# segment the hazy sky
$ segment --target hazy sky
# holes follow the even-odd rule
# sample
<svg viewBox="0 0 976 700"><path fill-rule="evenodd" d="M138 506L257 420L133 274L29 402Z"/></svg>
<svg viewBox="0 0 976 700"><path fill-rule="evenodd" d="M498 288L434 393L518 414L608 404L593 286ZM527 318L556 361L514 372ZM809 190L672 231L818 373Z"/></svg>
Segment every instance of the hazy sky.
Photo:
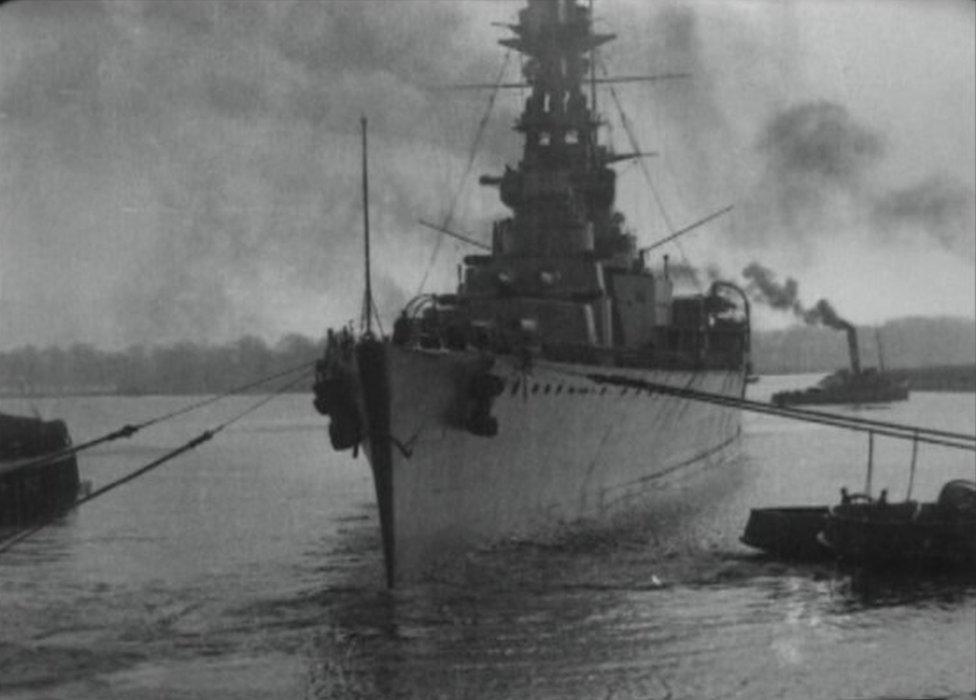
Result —
<svg viewBox="0 0 976 700"><path fill-rule="evenodd" d="M376 287L386 316L416 292L436 239L414 221L443 218L455 193L488 94L443 92L438 85L494 80L505 54L494 42L506 33L489 22L512 20L521 3L390 0L374 2L18 2L0 6L0 347L85 341L107 347L181 339L223 341L249 332L273 339L292 331L316 335L357 315L361 287L358 116L370 116ZM691 80L650 86L622 85L616 89L644 148L661 152L647 163L673 225L681 226L731 203L735 213L683 240L689 261L736 279L751 260L797 279L805 302L826 295L851 321L869 323L907 314L973 315L976 164L975 2L922 1L668 2L597 0L599 27L620 37L602 53L614 74L691 71ZM518 159L517 135L508 130L525 96L500 95L472 177L458 195L454 227L487 238L491 219L505 211L475 180ZM638 168L621 165L619 205L643 243L667 235L666 225ZM456 261L469 249L443 244L428 289L453 287ZM610 95L603 92L600 107L613 126L606 135L621 151L630 150ZM518 58L511 58L507 76L518 77Z"/></svg>

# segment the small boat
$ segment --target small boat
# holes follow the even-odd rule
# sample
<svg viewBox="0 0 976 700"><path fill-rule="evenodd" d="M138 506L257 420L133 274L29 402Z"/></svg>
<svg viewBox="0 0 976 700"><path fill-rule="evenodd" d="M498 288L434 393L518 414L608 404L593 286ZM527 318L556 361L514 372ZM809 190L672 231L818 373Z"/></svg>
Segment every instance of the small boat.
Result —
<svg viewBox="0 0 976 700"><path fill-rule="evenodd" d="M81 484L75 455L70 451L71 441L67 427L62 420L45 421L40 418L0 413L0 527L20 527L33 523L58 512L76 501Z"/></svg>
<svg viewBox="0 0 976 700"><path fill-rule="evenodd" d="M823 531L830 508L826 506L796 506L792 507L764 508L752 510L746 527L740 541L747 545L764 551L778 558L799 561L815 561L833 558L833 551L818 539L818 535Z"/></svg>
<svg viewBox="0 0 976 700"><path fill-rule="evenodd" d="M849 497L839 505L831 509L819 539L842 560L857 564L878 566L923 565L970 568L976 566L976 482L965 480L952 480L943 487L935 503L921 503L910 500L890 504L883 493L879 499Z"/></svg>
<svg viewBox="0 0 976 700"><path fill-rule="evenodd" d="M886 490L876 499L864 493L851 494L842 488L840 504L833 507L818 506L753 509L741 542L783 559L804 560L819 560L836 558L847 563L866 566L932 566L958 568L976 568L976 481L952 480L943 487L936 503L922 503L912 500L894 503L888 502Z"/></svg>

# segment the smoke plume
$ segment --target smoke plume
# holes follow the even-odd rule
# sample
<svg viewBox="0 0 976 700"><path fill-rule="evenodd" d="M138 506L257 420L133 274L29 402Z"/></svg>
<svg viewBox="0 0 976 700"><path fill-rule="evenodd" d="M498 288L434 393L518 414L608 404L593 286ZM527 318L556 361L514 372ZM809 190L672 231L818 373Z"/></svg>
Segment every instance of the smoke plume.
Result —
<svg viewBox="0 0 976 700"><path fill-rule="evenodd" d="M776 310L789 310L799 317L803 316L803 311L798 299L798 284L796 280L788 277L784 283L777 282L775 272L757 262L751 262L742 272L743 277L747 280L746 290L754 301L765 304Z"/></svg>
<svg viewBox="0 0 976 700"><path fill-rule="evenodd" d="M839 316L833 306L825 299L820 299L814 306L803 313L803 320L809 325L823 325L838 330L848 330L853 328L852 324Z"/></svg>
<svg viewBox="0 0 976 700"><path fill-rule="evenodd" d="M915 185L892 190L879 196L873 204L872 217L874 225L881 231L910 237L920 231L927 232L937 244L957 255L971 259L976 258L976 217L974 213L974 202L972 190L959 182L943 176L932 176Z"/></svg>
<svg viewBox="0 0 976 700"><path fill-rule="evenodd" d="M918 164L914 175L892 175L890 165L899 155L891 134L864 118L854 107L810 90L802 56L802 33L796 9L784 5L778 13L742 13L727 5L690 3L637 10L653 20L653 30L635 43L622 31L619 50L614 43L615 63L625 65L628 72L655 73L674 71L691 73L688 79L661 82L644 91L620 88L624 100L658 128L643 137L662 152L653 167L673 217L694 220L695 214L734 202L733 225L722 229L721 240L735 249L781 245L808 259L828 238L833 245L864 238L870 245L911 247L927 244L973 262L974 187L936 166ZM628 16L617 26L639 26L646 18ZM677 179L679 187L666 191L668 179ZM689 240L704 238L708 232L693 233Z"/></svg>
<svg viewBox="0 0 976 700"><path fill-rule="evenodd" d="M765 155L770 166L776 175L821 186L833 185L851 188L858 186L871 166L875 165L884 152L884 142L880 135L854 121L846 109L839 105L824 101L818 101L795 106L773 117L766 126L758 141L757 148Z"/></svg>
<svg viewBox="0 0 976 700"><path fill-rule="evenodd" d="M859 229L859 221L866 220L878 244L924 239L958 256L973 259L974 195L972 189L944 173L930 175L915 184L886 187L874 173L886 157L886 140L882 134L855 120L843 106L825 101L802 103L774 116L766 125L757 141L757 150L765 160L766 174L746 209L759 229L773 236L778 228L795 241L807 241L830 228L840 231Z"/></svg>
<svg viewBox="0 0 976 700"><path fill-rule="evenodd" d="M765 216L756 217L766 229L780 228L794 239L820 232L821 224L847 201L863 196L867 175L883 154L883 141L880 136L853 121L845 108L822 100L795 106L771 118L760 135L756 147L765 164L766 171L760 187L748 201L753 211L772 212L772 221Z"/></svg>
<svg viewBox="0 0 976 700"><path fill-rule="evenodd" d="M822 325L839 330L848 330L854 327L851 323L840 317L828 299L821 299L809 308L804 307L799 298L799 288L796 279L788 277L783 283L778 282L775 273L768 268L755 261L742 270L743 277L747 280L746 291L753 301L766 305L773 309L791 312L794 317L808 325Z"/></svg>

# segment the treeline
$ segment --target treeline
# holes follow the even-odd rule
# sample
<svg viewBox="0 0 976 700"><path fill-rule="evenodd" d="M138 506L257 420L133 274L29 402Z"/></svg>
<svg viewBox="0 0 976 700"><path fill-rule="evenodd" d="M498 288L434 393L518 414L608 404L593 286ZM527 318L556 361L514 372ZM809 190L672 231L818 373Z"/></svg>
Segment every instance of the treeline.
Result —
<svg viewBox="0 0 976 700"><path fill-rule="evenodd" d="M207 345L185 342L167 346L134 346L122 351L103 351L83 343L64 348L26 346L0 354L0 395L56 395L90 393L139 394L215 394L320 357L324 342L292 333L271 346L258 337L247 336L226 345ZM976 365L976 322L967 318L917 318L891 320L880 328L885 364L888 368ZM762 374L831 371L849 365L845 334L820 327L799 326L780 330L753 333L753 357L755 369ZM874 328L858 328L861 359L863 366L878 366L878 347Z"/></svg>
<svg viewBox="0 0 976 700"><path fill-rule="evenodd" d="M184 342L168 346L134 346L122 351L104 351L87 344L75 344L67 348L27 346L0 353L0 393L7 395L55 395L104 393L133 395L156 394L200 394L219 393L306 362L310 363L321 356L324 343L293 333L271 346L258 337L246 336L233 343L221 345L208 345Z"/></svg>

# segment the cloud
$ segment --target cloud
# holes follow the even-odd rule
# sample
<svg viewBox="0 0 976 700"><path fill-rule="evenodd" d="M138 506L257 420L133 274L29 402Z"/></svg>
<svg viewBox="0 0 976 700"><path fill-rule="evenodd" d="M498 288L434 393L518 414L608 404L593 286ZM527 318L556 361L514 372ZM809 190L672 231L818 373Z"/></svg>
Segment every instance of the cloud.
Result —
<svg viewBox="0 0 976 700"><path fill-rule="evenodd" d="M796 105L774 116L766 125L756 147L764 154L776 178L815 178L824 184L836 184L853 187L859 183L884 154L884 140L878 133L854 121L843 106L823 100Z"/></svg>
<svg viewBox="0 0 976 700"><path fill-rule="evenodd" d="M960 182L945 175L933 175L913 185L895 189L881 194L874 203L872 215L875 226L882 232L888 232L892 229L903 236L917 236L919 232L924 232L948 251L960 256L972 259L976 256L976 223L973 190Z"/></svg>
<svg viewBox="0 0 976 700"><path fill-rule="evenodd" d="M834 242L868 233L877 245L933 244L964 259L974 259L974 189L939 170L912 184L888 183L877 171L885 159L887 139L882 133L854 119L844 106L822 100L797 104L773 116L762 129L755 148L764 161L765 173L746 199L741 215L751 241L776 241L814 248L825 234Z"/></svg>
<svg viewBox="0 0 976 700"><path fill-rule="evenodd" d="M441 91L444 84L491 81L503 60L486 20L508 20L520 5L430 1L418 2L178 2L36 2L0 7L0 207L3 217L3 326L7 343L81 340L109 345L183 339L220 341L246 333L313 332L358 313L360 282L359 116L369 115L376 275L384 275L382 305L396 305L415 291L435 240L414 221L442 216L467 162L472 136L487 107L488 93ZM607 3L605 29L621 34L605 51L613 73L690 71L693 79L618 89L646 148L662 151L650 166L677 223L735 201L735 224L723 246L749 252L762 245L789 249L817 246L824 231L839 237L866 226L879 242L926 241L964 255L973 248L964 226L972 217L972 187L930 167L894 183L881 177L891 147L884 132L840 103L787 87L799 84L792 13L747 13L725 4ZM519 159L519 139L510 129L523 105L515 92L499 97L474 172L495 172ZM460 200L458 228L487 234L487 221L503 212L491 190L481 196L472 184ZM443 254L430 287L453 284L453 271ZM644 222L626 200L621 207L653 238ZM604 92L600 111L614 110ZM637 205L649 200L642 184Z"/></svg>
<svg viewBox="0 0 976 700"><path fill-rule="evenodd" d="M272 3L200 2L26 3L5 7L0 39L0 154L4 163L5 257L18 263L5 265L5 327L34 342L84 340L112 344L192 339L222 341L248 332L276 336L300 313L281 314L285 298L307 318L320 308L321 324L299 330L317 333L333 318L359 310L361 240L359 116L370 116L375 267L382 304L400 304L414 291L433 240L415 231L419 217L437 217L455 187L488 95L477 93L444 94L442 85L494 76L501 56L487 41L471 47L472 14L457 3L430 2L397 4L360 2L309 3L278 1ZM502 103L487 134L477 167L496 171L513 153L512 104ZM22 311L52 297L68 307L97 302L101 321L84 328L82 308L67 312L80 323L49 328ZM53 256L39 253L38 235L64 256L56 270L45 267ZM482 220L484 213L469 205L461 210Z"/></svg>
<svg viewBox="0 0 976 700"><path fill-rule="evenodd" d="M685 240L714 242L709 251L758 252L761 247L793 252L801 265L832 247L867 237L874 245L901 246L907 251L918 245L933 245L959 256L964 263L972 261L973 186L934 163L914 162L915 174L891 166L900 156L889 124L869 118L871 105L857 104L849 86L828 96L809 79L810 65L801 39L804 8L789 4L778 7L776 12L753 12L740 5L690 2L624 5L613 21L614 28L653 25L650 32L621 32L620 47L607 49L631 73L689 72L689 79L663 82L644 88L617 88L633 120L649 125L643 131L644 146L662 151L649 165L672 220L692 220L727 203L735 203L732 224L710 239L708 230L699 231ZM891 21L911 19L895 14Z"/></svg>

